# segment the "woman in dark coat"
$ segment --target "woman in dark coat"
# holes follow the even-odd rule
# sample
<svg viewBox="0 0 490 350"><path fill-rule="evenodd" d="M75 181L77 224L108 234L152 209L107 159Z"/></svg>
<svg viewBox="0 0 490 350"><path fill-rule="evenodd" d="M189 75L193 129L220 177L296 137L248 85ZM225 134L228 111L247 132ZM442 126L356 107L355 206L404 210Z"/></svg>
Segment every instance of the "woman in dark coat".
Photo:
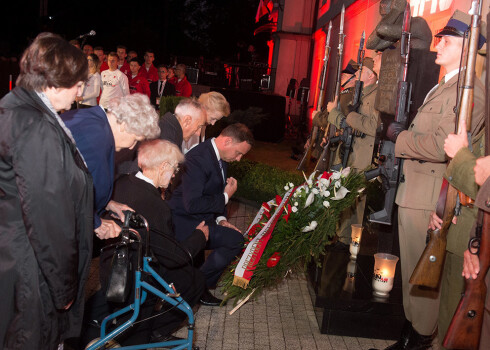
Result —
<svg viewBox="0 0 490 350"><path fill-rule="evenodd" d="M67 338L78 336L83 314L84 288L91 256L93 228L93 211L91 178L70 133L56 113L62 109L69 109L88 73L87 61L83 53L58 36L48 33L41 33L24 53L20 63L20 72L16 88L0 101L0 283L2 295L0 299L0 347L4 349L55 349Z"/></svg>

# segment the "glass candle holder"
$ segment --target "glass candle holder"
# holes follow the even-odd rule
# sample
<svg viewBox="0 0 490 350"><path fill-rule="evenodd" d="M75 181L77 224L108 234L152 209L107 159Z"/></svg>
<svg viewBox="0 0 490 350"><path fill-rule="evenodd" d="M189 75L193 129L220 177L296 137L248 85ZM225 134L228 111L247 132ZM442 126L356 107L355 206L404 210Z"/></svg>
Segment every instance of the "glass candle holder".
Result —
<svg viewBox="0 0 490 350"><path fill-rule="evenodd" d="M362 233L362 225L360 224L352 224L351 227L351 241L349 249L349 251L351 255L351 259L356 259L360 249L360 244Z"/></svg>
<svg viewBox="0 0 490 350"><path fill-rule="evenodd" d="M357 267L357 265L355 261L350 260L347 265L346 279L345 280L343 288L344 291L351 294L355 291L355 279Z"/></svg>
<svg viewBox="0 0 490 350"><path fill-rule="evenodd" d="M390 254L382 253L378 253L374 255L375 261L373 277L372 283L373 291L375 295L384 297L388 296L393 287L396 264L399 259L398 257Z"/></svg>

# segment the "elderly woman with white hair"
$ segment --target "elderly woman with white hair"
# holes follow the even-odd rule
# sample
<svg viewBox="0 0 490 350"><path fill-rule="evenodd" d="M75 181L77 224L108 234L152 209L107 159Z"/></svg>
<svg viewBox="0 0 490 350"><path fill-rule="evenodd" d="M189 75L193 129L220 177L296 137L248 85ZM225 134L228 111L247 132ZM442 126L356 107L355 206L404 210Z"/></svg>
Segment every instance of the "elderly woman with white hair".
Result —
<svg viewBox="0 0 490 350"><path fill-rule="evenodd" d="M158 262L156 269L166 282L174 284L177 290L188 303L192 306L197 303L204 290L205 280L201 271L192 266L190 256L194 256L204 249L209 234L208 227L202 221L195 229L189 238L179 244L173 239L174 235L171 212L167 202L161 198L160 190L168 187L172 178L179 168L179 164L184 161L184 157L177 146L168 141L158 139L142 143L138 150L138 165L141 170L135 174L127 174L120 177L116 182L114 188L113 199L119 202L126 203L147 219L150 229L150 247ZM170 310L163 316L155 318L154 321L133 331L132 339L127 339L125 345L139 341L159 341L168 340L173 332L185 318L185 314L177 310ZM149 300L142 305L141 319L151 316L156 300ZM102 265L109 267L108 261ZM107 254L109 261L111 254Z"/></svg>
<svg viewBox="0 0 490 350"><path fill-rule="evenodd" d="M138 141L159 137L158 115L151 105L147 96L140 94L134 94L123 97L116 98L109 102L106 110L99 106L66 112L61 116L65 124L70 130L93 178L95 195L94 200L94 231L101 240L118 236L121 230L119 226L113 221L100 218L104 210L113 211L122 221L124 218L123 209L128 211L129 207L111 200L114 178L114 152L127 148L132 149Z"/></svg>

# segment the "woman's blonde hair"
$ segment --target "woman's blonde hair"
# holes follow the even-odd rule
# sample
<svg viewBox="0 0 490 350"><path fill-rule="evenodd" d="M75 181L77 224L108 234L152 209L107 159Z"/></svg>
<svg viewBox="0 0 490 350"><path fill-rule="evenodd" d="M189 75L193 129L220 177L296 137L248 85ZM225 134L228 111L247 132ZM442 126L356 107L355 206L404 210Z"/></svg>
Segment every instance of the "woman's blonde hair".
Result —
<svg viewBox="0 0 490 350"><path fill-rule="evenodd" d="M173 162L182 163L184 160L184 156L178 147L174 144L166 140L157 139L155 140L143 142L138 149L138 167L144 170L147 169L151 169L160 166L161 163L167 162L171 164Z"/></svg>
<svg viewBox="0 0 490 350"><path fill-rule="evenodd" d="M159 118L158 114L150 103L148 96L142 94L136 93L126 96L112 99L108 104L107 109L110 112L116 117L118 123L126 123L126 132L145 137L145 139L154 139L160 135Z"/></svg>
<svg viewBox="0 0 490 350"><path fill-rule="evenodd" d="M215 114L219 118L223 117L228 117L230 114L230 106L228 102L224 96L218 92L213 91L201 94L198 100L199 102L208 114Z"/></svg>

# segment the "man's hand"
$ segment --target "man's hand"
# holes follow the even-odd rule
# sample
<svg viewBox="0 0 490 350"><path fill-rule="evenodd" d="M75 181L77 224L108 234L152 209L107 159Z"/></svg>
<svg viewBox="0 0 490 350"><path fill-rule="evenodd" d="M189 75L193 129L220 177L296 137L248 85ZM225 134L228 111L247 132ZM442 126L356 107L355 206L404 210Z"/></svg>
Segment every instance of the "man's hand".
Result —
<svg viewBox="0 0 490 350"><path fill-rule="evenodd" d="M311 120L313 120L317 115L320 111L316 110L315 109L312 113L312 117Z"/></svg>
<svg viewBox="0 0 490 350"><path fill-rule="evenodd" d="M309 146L310 142L310 138L308 138L305 143L304 148L304 150L307 150Z"/></svg>
<svg viewBox="0 0 490 350"><path fill-rule="evenodd" d="M389 126L386 134L387 138L391 141L395 143L398 136L401 132L405 130L403 124L396 122L392 122Z"/></svg>
<svg viewBox="0 0 490 350"><path fill-rule="evenodd" d="M112 200L110 200L105 209L113 212L116 214L120 221L124 222L125 216L123 212L127 210L135 212L134 211L134 210L125 204L120 203Z"/></svg>
<svg viewBox="0 0 490 350"><path fill-rule="evenodd" d="M463 269L462 276L466 278L466 279L473 278L471 279L476 279L478 274L480 271L480 267L479 260L477 255L471 254L469 250L466 250L464 253Z"/></svg>
<svg viewBox="0 0 490 350"><path fill-rule="evenodd" d="M429 224L429 228L433 230L437 229L441 229L441 227L443 220L437 216L436 212L434 211L432 211L430 215Z"/></svg>
<svg viewBox="0 0 490 350"><path fill-rule="evenodd" d="M328 102L327 105L326 109L328 112L329 113L335 108L337 107L338 103L337 95L334 100L335 101Z"/></svg>
<svg viewBox="0 0 490 350"><path fill-rule="evenodd" d="M96 234L96 236L100 239L107 239L117 237L121 232L121 227L118 225L112 220L101 219L102 223L99 227L94 230Z"/></svg>
<svg viewBox="0 0 490 350"><path fill-rule="evenodd" d="M227 194L229 199L231 198L236 191L237 189L237 180L232 177L228 177L230 178L227 178L226 183L227 183L224 190Z"/></svg>
<svg viewBox="0 0 490 350"><path fill-rule="evenodd" d="M485 156L487 157L480 158L476 160L476 164L474 168L475 176L475 182L480 186L484 184L487 179L490 175L490 156Z"/></svg>
<svg viewBox="0 0 490 350"><path fill-rule="evenodd" d="M209 237L209 228L206 224L205 226L205 221L202 221L196 228L197 230L201 230L203 233L205 237L206 241L208 241Z"/></svg>
<svg viewBox="0 0 490 350"><path fill-rule="evenodd" d="M230 223L226 220L221 220L219 223L219 225L233 229L241 233L241 230L240 230L235 226Z"/></svg>
<svg viewBox="0 0 490 350"><path fill-rule="evenodd" d="M466 129L466 123L467 122L463 121L463 126L460 133L456 134L449 134L445 141L444 145L444 149L449 158L454 158L455 154L462 148L468 148L468 141Z"/></svg>

